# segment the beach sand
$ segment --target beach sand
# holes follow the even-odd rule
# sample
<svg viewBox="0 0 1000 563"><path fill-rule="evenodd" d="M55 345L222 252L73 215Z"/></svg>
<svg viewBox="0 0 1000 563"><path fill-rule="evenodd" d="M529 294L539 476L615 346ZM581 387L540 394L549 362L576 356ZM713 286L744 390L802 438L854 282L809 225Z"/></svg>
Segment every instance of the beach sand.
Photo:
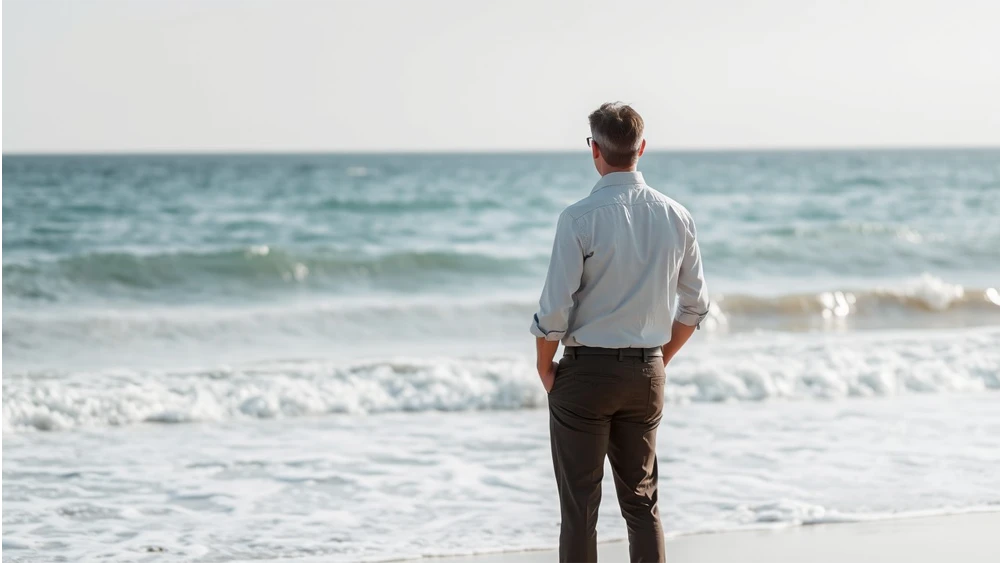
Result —
<svg viewBox="0 0 1000 563"><path fill-rule="evenodd" d="M766 563L875 563L904 562L913 563L951 561L966 563L995 563L1000 560L1000 511L955 515L885 520L857 523L829 524L759 531L741 531L683 536L667 540L667 560L671 563L715 562ZM558 560L555 551L526 552L434 559L443 563L548 563ZM628 562L628 546L624 541L599 544L599 560L605 563Z"/></svg>

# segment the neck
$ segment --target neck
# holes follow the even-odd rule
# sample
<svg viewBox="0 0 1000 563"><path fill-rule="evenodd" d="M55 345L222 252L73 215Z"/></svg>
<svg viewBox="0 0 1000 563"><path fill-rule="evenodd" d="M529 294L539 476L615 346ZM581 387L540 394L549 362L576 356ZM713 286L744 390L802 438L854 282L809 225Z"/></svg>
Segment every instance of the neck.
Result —
<svg viewBox="0 0 1000 563"><path fill-rule="evenodd" d="M633 165L629 167L621 167L623 168L604 166L599 171L602 177L609 174L617 172L635 172L637 169L637 165Z"/></svg>

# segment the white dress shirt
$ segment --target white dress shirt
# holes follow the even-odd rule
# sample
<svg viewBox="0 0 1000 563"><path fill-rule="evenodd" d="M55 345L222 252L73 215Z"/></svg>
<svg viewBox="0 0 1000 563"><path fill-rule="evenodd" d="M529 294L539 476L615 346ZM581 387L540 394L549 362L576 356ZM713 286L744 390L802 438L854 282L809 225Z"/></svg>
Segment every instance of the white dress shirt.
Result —
<svg viewBox="0 0 1000 563"><path fill-rule="evenodd" d="M562 340L564 345L612 348L648 348L660 346L670 341L673 319L690 326L698 326L708 313L709 303L694 222L690 214L682 205L647 186L640 172L616 172L602 176L589 196L565 209L559 217L548 274L531 330L534 335L551 340Z"/></svg>

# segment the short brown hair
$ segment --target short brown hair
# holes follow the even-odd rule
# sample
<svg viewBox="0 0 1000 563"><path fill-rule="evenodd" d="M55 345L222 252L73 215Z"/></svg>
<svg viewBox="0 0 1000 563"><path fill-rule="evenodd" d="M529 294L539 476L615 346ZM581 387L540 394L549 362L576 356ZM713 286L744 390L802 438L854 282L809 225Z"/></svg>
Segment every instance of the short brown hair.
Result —
<svg viewBox="0 0 1000 563"><path fill-rule="evenodd" d="M619 102L609 102L602 105L589 115L589 119L591 130L594 140L598 145L605 160L609 165L617 167L628 167L636 162L644 130L644 123L642 117L629 105Z"/></svg>

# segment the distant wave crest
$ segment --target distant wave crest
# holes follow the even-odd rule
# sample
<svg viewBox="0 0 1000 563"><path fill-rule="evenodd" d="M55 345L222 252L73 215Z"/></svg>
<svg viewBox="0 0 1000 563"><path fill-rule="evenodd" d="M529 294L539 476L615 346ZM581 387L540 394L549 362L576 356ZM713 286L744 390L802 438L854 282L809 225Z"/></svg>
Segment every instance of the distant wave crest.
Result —
<svg viewBox="0 0 1000 563"><path fill-rule="evenodd" d="M873 321L883 326L904 325L909 316L932 314L939 317L951 316L957 321L985 317L1000 321L1000 291L996 288L968 288L947 282L929 274L924 275L896 286L853 290L837 290L812 293L790 294L768 297L745 295L720 295L715 298L709 320L713 328L728 328L731 319L742 318L765 324L769 321L780 326L782 321L794 323L796 319L813 320L829 325L851 321L862 323ZM893 318L900 320L892 323Z"/></svg>

